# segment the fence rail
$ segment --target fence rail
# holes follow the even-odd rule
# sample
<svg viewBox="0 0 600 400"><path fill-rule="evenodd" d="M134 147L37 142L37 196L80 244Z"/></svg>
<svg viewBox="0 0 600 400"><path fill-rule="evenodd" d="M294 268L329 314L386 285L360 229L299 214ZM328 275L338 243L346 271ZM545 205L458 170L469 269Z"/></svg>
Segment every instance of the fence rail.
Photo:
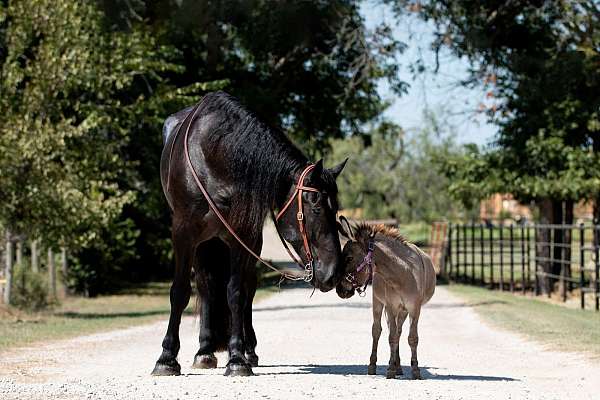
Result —
<svg viewBox="0 0 600 400"><path fill-rule="evenodd" d="M550 296L557 292L563 301L579 296L580 309L593 307L596 311L600 310L600 225L558 225L554 224L508 225L474 224L448 224L441 264L441 273L451 280L484 286L494 289Z"/></svg>

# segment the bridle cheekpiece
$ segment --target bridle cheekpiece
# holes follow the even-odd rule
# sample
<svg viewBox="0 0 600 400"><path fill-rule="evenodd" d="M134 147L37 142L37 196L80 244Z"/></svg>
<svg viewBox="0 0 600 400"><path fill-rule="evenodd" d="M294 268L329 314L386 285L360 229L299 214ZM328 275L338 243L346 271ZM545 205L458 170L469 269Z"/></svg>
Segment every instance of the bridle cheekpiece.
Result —
<svg viewBox="0 0 600 400"><path fill-rule="evenodd" d="M369 239L368 245L368 249L367 253L363 259L361 263L354 272L351 272L346 275L346 280L350 282L355 290L359 293L359 296L364 297L366 294L366 289L368 285L372 282L373 276L373 259L374 243L373 239ZM363 287L357 282L356 275L366 268L370 269L369 270L369 277L365 282Z"/></svg>

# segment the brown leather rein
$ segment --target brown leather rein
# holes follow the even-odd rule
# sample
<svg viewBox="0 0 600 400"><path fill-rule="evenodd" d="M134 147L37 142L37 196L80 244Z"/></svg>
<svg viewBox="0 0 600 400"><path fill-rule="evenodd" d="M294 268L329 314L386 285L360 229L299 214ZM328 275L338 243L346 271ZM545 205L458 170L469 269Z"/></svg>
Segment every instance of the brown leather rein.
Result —
<svg viewBox="0 0 600 400"><path fill-rule="evenodd" d="M310 171L314 170L315 164L309 165L303 170L298 179L295 190L283 207L275 217L272 209L271 213L276 230L282 243L290 256L303 270L303 275L292 275L282 272L267 261L262 258L251 249L237 234L221 213L200 179L193 165L189 154L188 143L189 131L198 111L200 103L198 103L190 113L191 117L188 122L184 137L184 152L186 161L196 184L201 191L208 203L210 208L224 225L229 232L240 244L243 248L264 265L283 276L281 277L292 280L303 280L309 283L313 278L313 263L314 259L307 234L304 219L302 193L305 191L320 192L315 188L304 186L304 180ZM292 253L277 226L277 222L293 203L294 199L297 199L298 207L297 219L299 230L303 240L303 244L307 259L307 263L303 264L301 260ZM167 176L167 193L170 185L170 169L173 150L175 142L188 117L186 117L176 132L170 147L169 160Z"/></svg>

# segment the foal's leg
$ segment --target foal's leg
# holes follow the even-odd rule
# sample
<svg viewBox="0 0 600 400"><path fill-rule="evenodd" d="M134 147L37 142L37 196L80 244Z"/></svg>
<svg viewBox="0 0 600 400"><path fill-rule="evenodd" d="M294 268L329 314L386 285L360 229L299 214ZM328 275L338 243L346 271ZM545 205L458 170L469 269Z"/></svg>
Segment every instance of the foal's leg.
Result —
<svg viewBox="0 0 600 400"><path fill-rule="evenodd" d="M369 363L368 370L368 375L376 375L376 370L377 356L378 342L382 331L381 322L381 317L384 305L377 299L373 295L373 300L372 311L373 315L372 334L372 350Z"/></svg>
<svg viewBox="0 0 600 400"><path fill-rule="evenodd" d="M226 376L246 376L253 375L251 367L245 358L244 333L244 314L246 303L248 297L244 285L242 281L247 275L246 269L254 267L252 260L250 260L244 249L239 246L233 246L232 253L230 277L227 288L227 298L231 316L231 337L229 343L229 361L225 373Z"/></svg>
<svg viewBox="0 0 600 400"><path fill-rule="evenodd" d="M407 316L408 316L408 312L405 310L400 310L397 316L397 320L398 342L400 338L402 333L402 328ZM403 371L401 365L400 357L399 352L399 344L396 348L396 352L397 370L396 374L399 375L403 375Z"/></svg>
<svg viewBox="0 0 600 400"><path fill-rule="evenodd" d="M418 323L420 312L420 306L417 306L414 311L410 315L410 329L408 338L408 342L411 349L411 363L412 379L421 379L420 371L418 365L417 355L418 337Z"/></svg>
<svg viewBox="0 0 600 400"><path fill-rule="evenodd" d="M247 300L245 304L244 319L244 338L246 359L252 367L257 367L259 359L255 351L257 341L254 329L252 323L252 304L256 291L257 283L256 268L249 268L247 272Z"/></svg>
<svg viewBox="0 0 600 400"><path fill-rule="evenodd" d="M399 338L396 319L397 315L390 307L386 306L385 308L389 331L390 358L387 371L386 378L389 379L395 378L397 370L399 363Z"/></svg>
<svg viewBox="0 0 600 400"><path fill-rule="evenodd" d="M191 293L190 276L193 259L194 245L191 239L192 235L187 230L185 224L177 225L174 222L173 235L173 240L176 262L176 267L175 276L170 291L170 298L171 308L168 326L166 334L162 343L163 350L151 375L180 375L181 368L176 358L180 348L179 329L182 313L189 301Z"/></svg>

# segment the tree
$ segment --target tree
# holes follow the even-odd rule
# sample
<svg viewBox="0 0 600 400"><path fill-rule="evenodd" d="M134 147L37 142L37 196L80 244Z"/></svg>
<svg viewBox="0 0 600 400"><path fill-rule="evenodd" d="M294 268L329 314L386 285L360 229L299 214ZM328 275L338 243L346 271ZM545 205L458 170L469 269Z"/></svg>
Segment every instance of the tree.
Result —
<svg viewBox="0 0 600 400"><path fill-rule="evenodd" d="M370 134L368 142L358 137L332 140L331 164L341 161L351 153L348 164L339 180L341 203L344 208L361 208L365 218L395 218L404 223L418 221L432 221L442 218L453 218L466 212L462 207L454 205L448 195L449 180L437 170L438 159L447 158L459 151L450 134L440 131L437 118L431 114L426 118L430 123L419 132L407 135L399 126L389 122L383 122Z"/></svg>
<svg viewBox="0 0 600 400"><path fill-rule="evenodd" d="M590 0L566 1L553 1L435 2L395 2L399 6L407 6L427 20L433 21L436 27L435 48L447 47L458 56L466 56L472 63L471 77L465 84L481 84L489 87L489 95L497 101L488 110L489 119L499 125L500 132L494 143L484 152L472 151L463 158L453 159L446 169L453 183L452 190L462 198L472 195L486 195L499 190L512 193L521 201L534 200L540 209L541 221L547 223L572 223L572 207L576 200L598 198L600 159L592 144L598 142L598 109L600 105L600 83L598 71L598 33L600 5ZM560 273L560 265L544 264L545 272ZM549 232L541 232L541 241L550 242ZM558 244L567 238L557 235L553 240ZM549 292L551 282L547 279L545 290Z"/></svg>

